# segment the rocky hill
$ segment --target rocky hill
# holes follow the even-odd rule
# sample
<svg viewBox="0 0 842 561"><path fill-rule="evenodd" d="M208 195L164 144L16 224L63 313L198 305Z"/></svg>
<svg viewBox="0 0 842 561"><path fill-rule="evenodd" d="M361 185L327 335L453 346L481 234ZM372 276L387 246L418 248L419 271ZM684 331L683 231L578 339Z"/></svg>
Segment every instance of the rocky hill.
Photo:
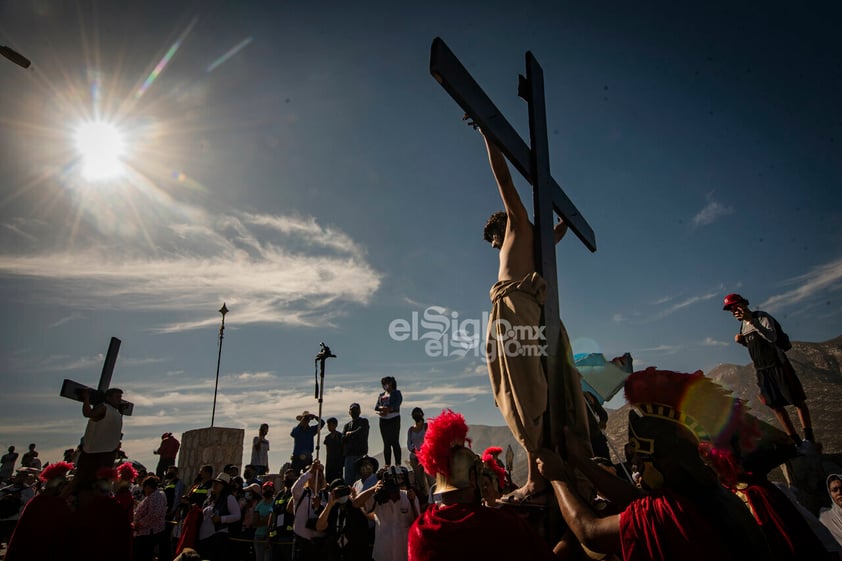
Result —
<svg viewBox="0 0 842 561"><path fill-rule="evenodd" d="M838 424L842 424L842 336L822 343L793 342L793 348L787 353L797 372L806 392L817 440L822 445L824 454L832 461L842 465L842 431L834 430ZM777 427L777 423L770 410L759 401L754 371L751 364L742 365L722 364L705 374L748 401L753 414ZM506 427L494 427L482 425L471 425L468 436L473 439L473 450L479 454L488 446L501 446L504 450L510 444L515 453L513 478L517 482L526 480L526 464L525 455ZM627 439L628 405L616 410L609 410L607 434L616 452L622 454L622 447ZM796 426L800 428L795 409L790 407L790 413ZM772 479L781 479L773 473ZM613 461L620 461L615 455Z"/></svg>

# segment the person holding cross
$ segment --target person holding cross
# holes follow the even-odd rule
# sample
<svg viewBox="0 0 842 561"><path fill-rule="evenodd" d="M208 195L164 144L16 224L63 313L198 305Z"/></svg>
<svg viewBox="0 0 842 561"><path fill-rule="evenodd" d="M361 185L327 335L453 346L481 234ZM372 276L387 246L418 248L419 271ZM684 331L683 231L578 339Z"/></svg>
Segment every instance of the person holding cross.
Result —
<svg viewBox="0 0 842 561"><path fill-rule="evenodd" d="M546 503L548 486L537 470L535 454L541 447L544 415L548 408L548 384L542 361L548 347L542 324L542 311L547 284L536 271L535 252L535 229L513 183L504 155L496 145L484 135L489 161L505 210L491 216L484 230L484 239L500 251L498 280L491 289L492 311L489 318L486 349L489 374L496 403L512 433L527 452L528 464L527 481L523 486L502 498L501 502L529 506L540 506ZM551 405L564 408L571 427L587 439L587 422L586 411L578 379L579 375L572 361L572 352L565 328L561 322L559 347L561 371L553 374L559 375L564 386L565 403ZM557 244L567 232L567 226L561 219L552 231Z"/></svg>
<svg viewBox="0 0 842 561"><path fill-rule="evenodd" d="M82 412L88 421L82 444L76 472L73 482L75 491L86 490L95 482L98 469L102 467L112 468L122 436L122 418L121 403L123 391L117 388L111 388L104 392L104 402L92 407L90 389L84 389L81 393L83 404Z"/></svg>

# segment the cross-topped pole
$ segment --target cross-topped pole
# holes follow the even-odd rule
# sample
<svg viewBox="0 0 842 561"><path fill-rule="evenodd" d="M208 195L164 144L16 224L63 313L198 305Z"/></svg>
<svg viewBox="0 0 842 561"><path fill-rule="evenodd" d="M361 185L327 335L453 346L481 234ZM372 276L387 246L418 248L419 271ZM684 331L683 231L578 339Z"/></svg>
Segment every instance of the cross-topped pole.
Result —
<svg viewBox="0 0 842 561"><path fill-rule="evenodd" d="M535 264L548 286L543 311L547 348L544 367L547 374L550 404L562 403L563 385L551 374L559 371L560 361L568 359L559 355L565 349L559 349L560 323L556 258L553 228L553 212L557 213L589 250L596 251L594 232L582 215L550 175L543 79L542 69L530 51L526 53L526 77L519 76L519 95L526 100L529 108L530 146L525 143L440 37L435 38L431 48L430 72L492 143L496 145L512 164L532 184L535 231ZM551 446L561 443L562 412L556 407L549 406L549 439Z"/></svg>
<svg viewBox="0 0 842 561"><path fill-rule="evenodd" d="M103 366L95 395L101 396L109 389L121 343L120 339L112 336ZM85 401L81 396L83 390L91 390L91 388L77 382L68 379L64 379L59 396L81 402ZM133 411L133 403L121 399L121 413L124 415L131 415ZM95 398L91 397L93 402L101 402L101 397Z"/></svg>

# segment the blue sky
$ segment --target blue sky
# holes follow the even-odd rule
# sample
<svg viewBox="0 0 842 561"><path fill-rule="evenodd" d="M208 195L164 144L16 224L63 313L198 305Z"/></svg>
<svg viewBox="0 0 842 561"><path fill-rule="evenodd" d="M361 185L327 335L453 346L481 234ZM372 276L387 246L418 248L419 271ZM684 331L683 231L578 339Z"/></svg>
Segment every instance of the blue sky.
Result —
<svg viewBox="0 0 842 561"><path fill-rule="evenodd" d="M431 334L450 336L453 326L429 317L415 340L395 341L388 335L391 321L438 313L471 331L489 307L488 290L496 277L497 256L480 234L487 215L501 207L479 135L462 123L459 107L428 74L429 45L441 36L524 138L528 138L526 106L515 94L524 54L531 49L544 69L551 171L596 232L598 251L593 255L572 235L558 246L560 308L576 352L633 353L636 368L652 365L687 371L749 361L744 349L732 343L736 322L720 309L723 295L737 290L777 317L794 340L823 341L842 334L842 108L842 54L836 31L842 19L836 4L737 6L721 2L694 5L549 2L433 2L404 7L391 3L190 2L86 3L43 0L0 4L0 40L33 60L30 71L0 59L0 280L2 396L0 446L38 444L46 461L77 442L84 428L79 405L57 396L64 377L95 384L111 335L123 340L114 379L137 408L125 422L125 450L150 465L161 435L210 425L221 304L228 303L216 423L256 434L258 423L269 422L273 470L288 457L295 414L318 408L313 396L314 358L324 340L338 356L327 363L324 413L346 420L348 403L359 400L370 418L381 376L394 375L404 393L405 409L420 405L431 417L444 406L461 410L471 423L503 425L490 394L482 353L449 351L438 357L424 346ZM93 119L114 125L123 137L122 174L107 180L89 180L77 147L79 127ZM528 185L516 176L523 199L531 198ZM372 453L382 449L376 429L371 436Z"/></svg>

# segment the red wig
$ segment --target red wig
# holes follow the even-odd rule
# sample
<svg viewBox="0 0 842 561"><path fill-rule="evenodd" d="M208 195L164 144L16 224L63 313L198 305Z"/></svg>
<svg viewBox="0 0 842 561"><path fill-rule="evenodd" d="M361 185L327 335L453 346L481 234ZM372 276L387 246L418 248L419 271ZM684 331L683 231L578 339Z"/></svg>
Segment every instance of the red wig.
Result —
<svg viewBox="0 0 842 561"><path fill-rule="evenodd" d="M468 428L463 415L448 409L443 411L439 416L430 420L428 426L422 446L418 453L418 458L427 473L433 476L442 474L446 477L450 475L450 464L451 450L453 446L464 446L466 441L470 444L470 440L467 437Z"/></svg>
<svg viewBox="0 0 842 561"><path fill-rule="evenodd" d="M52 479L59 477L66 477L67 473L73 469L74 465L71 463L62 461L60 462L51 464L45 468L43 470L39 475L39 479L44 482L47 482Z"/></svg>

